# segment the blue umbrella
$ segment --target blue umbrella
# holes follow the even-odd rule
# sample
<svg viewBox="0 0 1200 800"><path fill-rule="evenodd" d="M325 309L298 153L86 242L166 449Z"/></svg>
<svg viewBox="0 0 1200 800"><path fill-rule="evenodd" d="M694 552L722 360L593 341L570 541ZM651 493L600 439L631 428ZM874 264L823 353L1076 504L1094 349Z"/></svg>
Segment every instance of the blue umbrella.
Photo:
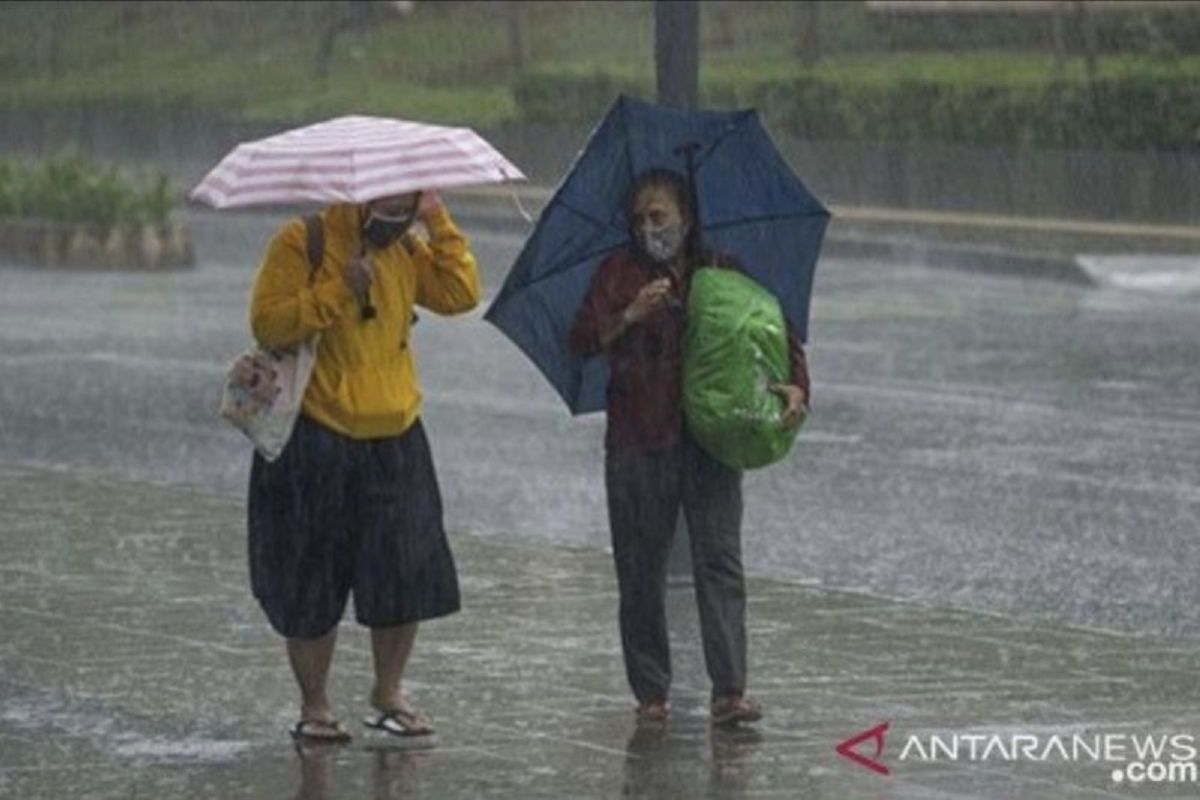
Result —
<svg viewBox="0 0 1200 800"><path fill-rule="evenodd" d="M599 263L612 251L632 245L624 211L625 196L637 174L654 167L673 169L694 181L704 245L734 255L777 299L801 340L806 340L810 297L815 265L830 214L785 163L753 110L721 112L664 108L622 96L606 114L545 209L485 317L516 343L544 374L575 414L604 409L608 375L607 360L601 357L581 360L568 349L568 332Z"/></svg>

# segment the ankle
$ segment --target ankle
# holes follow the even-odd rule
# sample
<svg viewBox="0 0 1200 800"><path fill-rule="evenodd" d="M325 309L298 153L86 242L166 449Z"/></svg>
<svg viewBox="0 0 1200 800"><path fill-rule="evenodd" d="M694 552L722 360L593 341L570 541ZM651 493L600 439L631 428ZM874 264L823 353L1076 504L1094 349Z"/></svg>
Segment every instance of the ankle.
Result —
<svg viewBox="0 0 1200 800"><path fill-rule="evenodd" d="M378 710L383 711L393 710L398 708L402 708L404 704L402 692L398 686L392 689L382 689L377 686L372 691L369 697L369 701L372 706Z"/></svg>
<svg viewBox="0 0 1200 800"><path fill-rule="evenodd" d="M317 701L303 701L300 708L301 719L307 720L330 721L333 719L332 709L327 700L319 700Z"/></svg>

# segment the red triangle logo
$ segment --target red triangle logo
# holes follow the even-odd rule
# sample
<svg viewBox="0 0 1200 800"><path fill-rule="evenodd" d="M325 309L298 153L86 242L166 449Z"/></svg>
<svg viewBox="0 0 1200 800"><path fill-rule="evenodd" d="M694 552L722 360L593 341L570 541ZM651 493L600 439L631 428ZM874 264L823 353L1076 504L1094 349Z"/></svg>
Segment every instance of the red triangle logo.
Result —
<svg viewBox="0 0 1200 800"><path fill-rule="evenodd" d="M890 774L888 767L876 760L881 756L884 746L884 735L891 723L885 722L854 735L838 744L835 749L838 754L862 766L885 776ZM873 756L869 757L858 752L854 749L862 743L869 740L875 742L875 752Z"/></svg>

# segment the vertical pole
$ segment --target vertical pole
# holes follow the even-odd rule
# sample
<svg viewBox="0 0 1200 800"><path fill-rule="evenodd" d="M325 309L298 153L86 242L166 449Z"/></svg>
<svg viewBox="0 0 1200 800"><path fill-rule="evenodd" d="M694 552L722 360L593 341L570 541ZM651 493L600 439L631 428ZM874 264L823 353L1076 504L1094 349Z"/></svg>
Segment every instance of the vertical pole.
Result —
<svg viewBox="0 0 1200 800"><path fill-rule="evenodd" d="M655 0L655 59L657 83L657 102L663 105L684 108L696 107L698 101L699 37L699 3L694 0Z"/></svg>

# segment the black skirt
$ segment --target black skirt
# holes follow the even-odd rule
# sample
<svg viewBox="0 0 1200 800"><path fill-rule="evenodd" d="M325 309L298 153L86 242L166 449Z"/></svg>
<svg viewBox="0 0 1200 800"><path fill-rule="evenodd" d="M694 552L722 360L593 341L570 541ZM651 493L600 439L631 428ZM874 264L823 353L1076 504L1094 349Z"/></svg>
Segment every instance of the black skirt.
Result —
<svg viewBox="0 0 1200 800"><path fill-rule="evenodd" d="M442 503L428 441L420 420L398 437L355 441L301 415L286 449L274 463L254 455L249 488L249 564L252 590L274 629L288 638L317 638L332 630L340 622L349 594L353 591L356 621L369 627L382 628L453 614L461 607L455 564L444 532Z"/></svg>

